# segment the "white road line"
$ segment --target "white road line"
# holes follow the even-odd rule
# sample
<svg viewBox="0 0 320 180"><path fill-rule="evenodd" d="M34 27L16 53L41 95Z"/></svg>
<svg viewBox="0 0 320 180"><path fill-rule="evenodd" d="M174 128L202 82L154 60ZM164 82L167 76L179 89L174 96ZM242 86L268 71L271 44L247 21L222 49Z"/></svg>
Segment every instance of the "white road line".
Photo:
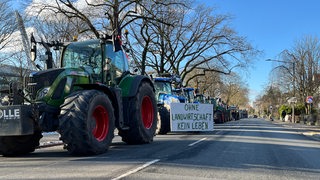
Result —
<svg viewBox="0 0 320 180"><path fill-rule="evenodd" d="M198 143L207 139L208 138L203 138L195 142L188 145L188 146L192 146Z"/></svg>
<svg viewBox="0 0 320 180"><path fill-rule="evenodd" d="M157 162L161 160L160 159L156 159L151 161L150 161L139 167L138 167L135 169L129 171L124 174L121 175L117 177L112 179L113 180L118 180L132 174L137 172Z"/></svg>

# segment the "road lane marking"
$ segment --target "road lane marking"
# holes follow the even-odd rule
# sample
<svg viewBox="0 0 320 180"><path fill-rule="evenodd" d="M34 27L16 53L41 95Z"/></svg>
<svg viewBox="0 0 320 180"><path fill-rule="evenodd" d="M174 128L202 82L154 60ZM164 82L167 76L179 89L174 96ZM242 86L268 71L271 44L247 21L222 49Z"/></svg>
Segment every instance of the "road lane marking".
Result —
<svg viewBox="0 0 320 180"><path fill-rule="evenodd" d="M199 140L188 145L189 146L194 146L194 145L203 141L207 139L208 138L203 138Z"/></svg>
<svg viewBox="0 0 320 180"><path fill-rule="evenodd" d="M113 180L118 180L125 177L137 172L157 162L161 160L160 159L156 159L151 161L150 161L141 166L127 172L117 177L112 179Z"/></svg>

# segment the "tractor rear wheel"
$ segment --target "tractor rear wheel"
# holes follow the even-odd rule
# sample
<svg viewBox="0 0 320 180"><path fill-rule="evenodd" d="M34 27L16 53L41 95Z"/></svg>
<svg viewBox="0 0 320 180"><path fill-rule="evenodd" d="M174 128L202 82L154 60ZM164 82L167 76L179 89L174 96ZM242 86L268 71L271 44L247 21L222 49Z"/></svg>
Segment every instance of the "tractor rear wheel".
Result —
<svg viewBox="0 0 320 180"><path fill-rule="evenodd" d="M112 104L108 96L101 92L96 90L87 90L83 91L80 91L73 93L66 98L64 103L61 107L60 124L59 130L61 135L61 139L66 145L67 150L72 154L77 155L92 155L99 154L103 153L107 151L111 143L114 136L115 120L114 112Z"/></svg>
<svg viewBox="0 0 320 180"><path fill-rule="evenodd" d="M34 132L35 133L31 135L13 136L1 136L0 139L0 153L4 156L11 157L15 156L24 155L33 152L39 144L39 140L43 137L41 132L40 130L36 128Z"/></svg>
<svg viewBox="0 0 320 180"><path fill-rule="evenodd" d="M157 110L156 101L155 97L154 92L150 84L146 82L142 82L139 88L137 93L134 97L129 100L128 109L128 113L130 117L129 124L129 130L119 130L119 134L122 138L123 141L129 144L140 144L149 143L153 141L153 137L155 136L155 132L157 127Z"/></svg>

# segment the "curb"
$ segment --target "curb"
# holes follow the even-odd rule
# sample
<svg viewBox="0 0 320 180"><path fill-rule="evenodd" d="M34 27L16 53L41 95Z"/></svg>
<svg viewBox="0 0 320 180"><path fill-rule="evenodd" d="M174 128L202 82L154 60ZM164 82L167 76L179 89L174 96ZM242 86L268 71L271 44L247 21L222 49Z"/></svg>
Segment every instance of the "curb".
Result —
<svg viewBox="0 0 320 180"><path fill-rule="evenodd" d="M303 135L314 139L315 140L316 140L320 141L320 132L318 131L313 131L309 129L309 131L301 133ZM273 123L280 124L286 126L290 126L290 123L279 121L276 120L272 122L275 122ZM300 128L305 128L304 126L306 125L300 125ZM292 127L296 125L294 124L292 124L291 125ZM298 127L299 125L300 124L296 124Z"/></svg>

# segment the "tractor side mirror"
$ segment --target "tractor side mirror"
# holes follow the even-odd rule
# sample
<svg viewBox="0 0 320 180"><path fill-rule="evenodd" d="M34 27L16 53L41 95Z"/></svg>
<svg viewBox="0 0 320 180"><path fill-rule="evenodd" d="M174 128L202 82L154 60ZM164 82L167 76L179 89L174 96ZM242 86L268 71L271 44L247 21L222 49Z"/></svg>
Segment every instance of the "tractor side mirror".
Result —
<svg viewBox="0 0 320 180"><path fill-rule="evenodd" d="M31 61L35 61L36 59L37 54L36 53L37 50L36 46L36 42L34 37L32 33L31 36L31 46L30 55Z"/></svg>

